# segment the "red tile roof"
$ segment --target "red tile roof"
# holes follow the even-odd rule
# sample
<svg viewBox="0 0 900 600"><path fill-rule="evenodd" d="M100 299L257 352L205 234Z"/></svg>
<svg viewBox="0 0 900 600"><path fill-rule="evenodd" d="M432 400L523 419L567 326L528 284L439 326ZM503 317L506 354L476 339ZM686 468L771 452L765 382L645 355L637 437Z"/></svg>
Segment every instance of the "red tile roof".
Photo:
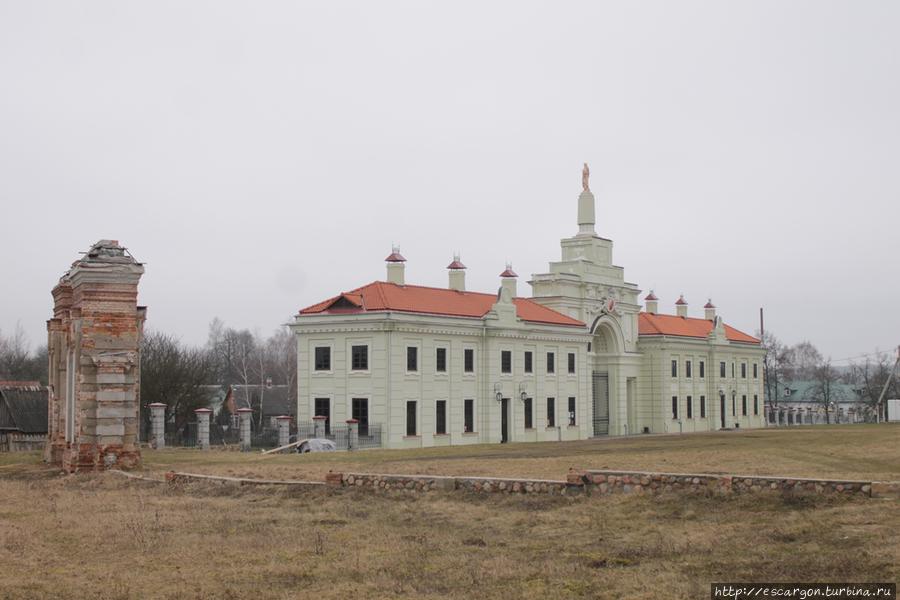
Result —
<svg viewBox="0 0 900 600"><path fill-rule="evenodd" d="M476 318L482 318L497 300L496 294L490 294L411 285L401 285L377 281L300 310L300 315L319 314L337 314L392 311ZM526 298L514 298L519 319L529 322L579 327L585 327L584 323Z"/></svg>
<svg viewBox="0 0 900 600"><path fill-rule="evenodd" d="M644 300L649 301L657 301L658 299L655 295L653 291L654 290L651 290L648 295L644 298Z"/></svg>
<svg viewBox="0 0 900 600"><path fill-rule="evenodd" d="M459 270L466 269L465 265L458 260L459 259L454 259L447 267L447 269L455 270Z"/></svg>
<svg viewBox="0 0 900 600"><path fill-rule="evenodd" d="M670 315L664 315L641 312L639 316L639 335L644 336L660 335L681 337L706 338L714 328L711 320ZM761 343L758 339L729 326L725 325L726 338L730 341L757 344Z"/></svg>
<svg viewBox="0 0 900 600"><path fill-rule="evenodd" d="M684 298L682 294L677 301L674 303L677 305L686 305L688 304L686 300Z"/></svg>
<svg viewBox="0 0 900 600"><path fill-rule="evenodd" d="M385 262L406 262L406 259L398 252L400 251L395 249L389 256L385 258Z"/></svg>
<svg viewBox="0 0 900 600"><path fill-rule="evenodd" d="M705 309L709 309L716 308L712 303L710 298L704 307Z"/></svg>
<svg viewBox="0 0 900 600"><path fill-rule="evenodd" d="M512 270L512 269L511 265L507 265L506 269L500 274L500 277L507 278L515 278L519 276Z"/></svg>

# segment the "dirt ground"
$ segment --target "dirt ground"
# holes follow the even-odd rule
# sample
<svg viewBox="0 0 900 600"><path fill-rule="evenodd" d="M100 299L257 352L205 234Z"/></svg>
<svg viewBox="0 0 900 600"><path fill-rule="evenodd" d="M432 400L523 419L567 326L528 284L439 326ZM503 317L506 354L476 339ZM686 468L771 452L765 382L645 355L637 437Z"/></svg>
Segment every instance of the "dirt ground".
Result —
<svg viewBox="0 0 900 600"><path fill-rule="evenodd" d="M897 500L764 494L748 496L606 496L602 497L480 496L451 492L377 494L362 490L307 489L200 484L174 486L129 480L112 474L64 476L42 465L36 455L0 455L0 598L389 598L707 598L711 581L895 581L900 580L900 507ZM316 477L330 468L384 471L559 477L570 466L710 471L898 479L898 429L885 426L655 438L408 452L386 452L265 458L241 453L174 450L144 453L149 475L170 469L264 476Z"/></svg>

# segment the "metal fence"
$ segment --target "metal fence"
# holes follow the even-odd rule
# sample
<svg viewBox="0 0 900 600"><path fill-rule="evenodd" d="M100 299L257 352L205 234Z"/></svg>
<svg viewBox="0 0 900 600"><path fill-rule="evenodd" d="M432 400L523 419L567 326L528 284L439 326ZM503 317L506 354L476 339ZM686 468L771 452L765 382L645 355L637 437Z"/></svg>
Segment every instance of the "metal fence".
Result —
<svg viewBox="0 0 900 600"><path fill-rule="evenodd" d="M357 449L374 449L382 447L382 424L369 424L367 428L358 434L358 444ZM349 431L349 426L345 424L335 424L328 427L326 432L321 436L334 442L338 450L348 450L350 440ZM315 437L314 423L310 422L297 423L296 433L291 435L291 441L295 441Z"/></svg>
<svg viewBox="0 0 900 600"><path fill-rule="evenodd" d="M198 425L195 420L178 427L171 423L166 423L165 442L167 447L198 447ZM223 425L214 422L210 424L209 439L210 447L237 447L240 443L240 431L238 426ZM369 424L358 436L356 449L376 449L382 447L382 424ZM279 436L276 428L267 427L260 431L254 429L251 433L251 448L270 449L278 447ZM334 424L321 436L334 442L338 450L347 450L350 446L349 426L345 424ZM313 422L291 423L289 439L292 442L315 437L315 428Z"/></svg>

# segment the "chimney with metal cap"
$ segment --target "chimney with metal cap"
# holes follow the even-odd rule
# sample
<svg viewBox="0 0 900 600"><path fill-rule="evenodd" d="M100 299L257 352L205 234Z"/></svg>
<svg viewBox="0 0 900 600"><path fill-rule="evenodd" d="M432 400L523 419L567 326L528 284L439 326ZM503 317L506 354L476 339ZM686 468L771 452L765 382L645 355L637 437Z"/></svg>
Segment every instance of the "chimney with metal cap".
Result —
<svg viewBox="0 0 900 600"><path fill-rule="evenodd" d="M687 317L688 311L688 303L681 294L676 302L676 312L677 316L682 317Z"/></svg>
<svg viewBox="0 0 900 600"><path fill-rule="evenodd" d="M449 288L460 292L465 291L465 265L460 262L460 257L457 252L453 257L453 261L448 266Z"/></svg>
<svg viewBox="0 0 900 600"><path fill-rule="evenodd" d="M653 290L651 289L648 295L644 298L645 302L645 309L647 313L652 314L658 314L658 299L655 295Z"/></svg>
<svg viewBox="0 0 900 600"><path fill-rule="evenodd" d="M405 264L406 260L400 253L399 246L392 246L392 252L385 260L387 264L387 282L399 285L405 285Z"/></svg>
<svg viewBox="0 0 900 600"><path fill-rule="evenodd" d="M704 307L705 315L706 320L714 321L716 317L716 308L711 301L710 298Z"/></svg>

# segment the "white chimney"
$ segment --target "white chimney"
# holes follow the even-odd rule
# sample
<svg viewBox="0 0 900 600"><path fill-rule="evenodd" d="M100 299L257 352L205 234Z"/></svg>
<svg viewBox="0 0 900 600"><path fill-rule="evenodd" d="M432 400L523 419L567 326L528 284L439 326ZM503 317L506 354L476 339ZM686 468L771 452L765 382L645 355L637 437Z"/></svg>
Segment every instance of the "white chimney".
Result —
<svg viewBox="0 0 900 600"><path fill-rule="evenodd" d="M453 255L453 261L448 266L449 288L458 291L465 291L465 265L461 263L459 253Z"/></svg>
<svg viewBox="0 0 900 600"><path fill-rule="evenodd" d="M714 321L716 317L716 307L712 303L710 298L704 307L705 315L706 320Z"/></svg>
<svg viewBox="0 0 900 600"><path fill-rule="evenodd" d="M405 264L406 260L400 253L399 246L392 246L392 252L385 260L387 264L387 282L399 285L405 285Z"/></svg>
<svg viewBox="0 0 900 600"><path fill-rule="evenodd" d="M510 263L506 263L506 269L500 274L501 280L501 294L506 295L511 300L517 296L517 274L513 271Z"/></svg>
<svg viewBox="0 0 900 600"><path fill-rule="evenodd" d="M688 304L681 294L679 298L675 303L676 307L676 312L677 316L682 317L687 317L688 311Z"/></svg>
<svg viewBox="0 0 900 600"><path fill-rule="evenodd" d="M648 295L644 298L645 302L645 309L647 313L652 314L658 314L658 299L655 295L652 289L651 289Z"/></svg>

